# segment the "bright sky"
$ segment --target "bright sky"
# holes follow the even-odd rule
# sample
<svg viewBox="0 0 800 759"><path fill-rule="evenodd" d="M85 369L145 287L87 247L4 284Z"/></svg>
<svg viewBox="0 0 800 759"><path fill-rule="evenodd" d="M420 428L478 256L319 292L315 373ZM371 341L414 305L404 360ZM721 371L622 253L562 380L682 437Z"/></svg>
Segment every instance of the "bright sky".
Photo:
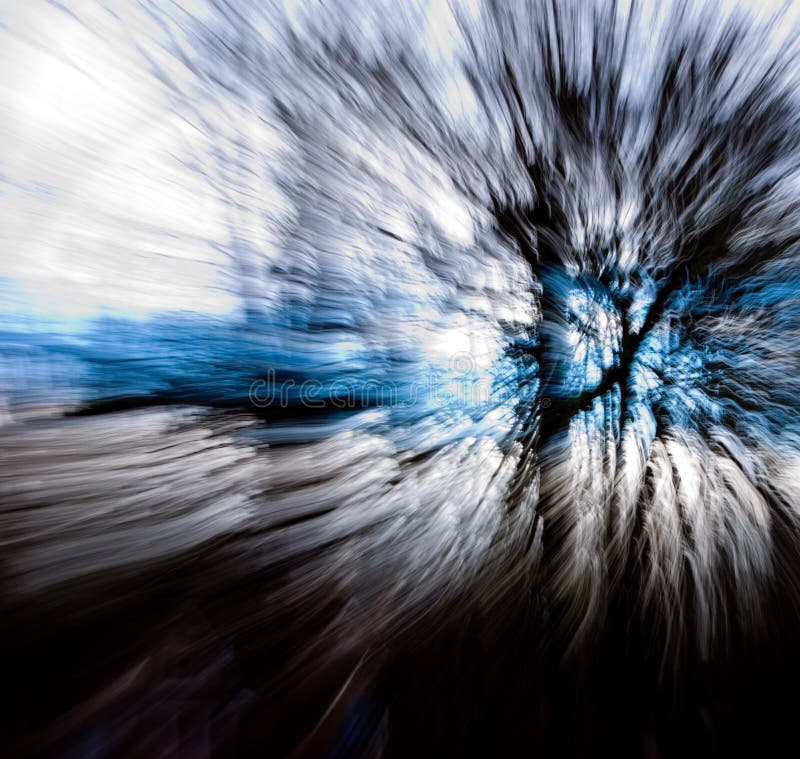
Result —
<svg viewBox="0 0 800 759"><path fill-rule="evenodd" d="M208 242L228 239L223 203L200 173L186 167L193 162L208 170L208 139L170 110L167 89L147 68L128 33L142 14L131 18L129 3L125 27L96 2L71 3L87 25L48 3L33 1L5 4L0 13L0 275L13 282L38 312L74 319L109 310L136 316L172 309L224 313L235 307L237 301L220 287L223 258ZM175 59L162 55L166 69L179 67Z"/></svg>

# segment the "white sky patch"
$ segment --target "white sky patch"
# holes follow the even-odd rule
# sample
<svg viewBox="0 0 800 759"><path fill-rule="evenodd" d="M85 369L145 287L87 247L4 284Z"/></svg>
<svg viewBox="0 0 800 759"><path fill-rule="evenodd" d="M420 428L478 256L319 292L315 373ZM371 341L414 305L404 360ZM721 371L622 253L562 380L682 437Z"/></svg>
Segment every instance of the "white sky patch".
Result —
<svg viewBox="0 0 800 759"><path fill-rule="evenodd" d="M468 123L476 119L480 111L480 107L474 90L462 71L455 71L445 79L443 96L444 104L456 120Z"/></svg>
<svg viewBox="0 0 800 759"><path fill-rule="evenodd" d="M16 284L45 315L61 314L68 319L105 311L137 316L177 309L219 314L235 310L239 299L223 288L226 256L210 243L225 244L228 237L224 203L203 174L209 171L208 135L201 134L172 110L168 88L153 75L136 49L139 18L127 2L124 25L98 3L78 3L70 6L89 26L50 4L35 2L21 3L2 16L7 28L0 28L0 170L6 181L0 183L0 276ZM177 59L162 51L164 68L175 72Z"/></svg>
<svg viewBox="0 0 800 759"><path fill-rule="evenodd" d="M486 322L476 323L463 314L457 314L448 319L447 323L436 329L429 329L423 344L426 358L435 366L464 378L489 376L488 372L502 353L502 340L498 330Z"/></svg>
<svg viewBox="0 0 800 759"><path fill-rule="evenodd" d="M433 204L430 208L431 215L435 223L447 237L458 244L466 246L474 243L474 231L472 219L466 206L459 196L453 191L443 188L438 191L432 188L431 193Z"/></svg>

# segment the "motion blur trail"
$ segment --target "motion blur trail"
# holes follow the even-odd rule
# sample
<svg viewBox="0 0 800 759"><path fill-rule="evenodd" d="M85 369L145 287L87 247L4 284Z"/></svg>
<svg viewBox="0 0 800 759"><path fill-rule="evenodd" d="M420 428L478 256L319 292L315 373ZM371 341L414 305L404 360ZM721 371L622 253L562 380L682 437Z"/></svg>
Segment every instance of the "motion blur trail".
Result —
<svg viewBox="0 0 800 759"><path fill-rule="evenodd" d="M800 7L792 4L554 0L269 2L242 0L0 0L0 629L9 664L0 740L4 755L67 756L663 756L767 754L791 734L799 699L779 696L800 674L800 99Z"/></svg>

